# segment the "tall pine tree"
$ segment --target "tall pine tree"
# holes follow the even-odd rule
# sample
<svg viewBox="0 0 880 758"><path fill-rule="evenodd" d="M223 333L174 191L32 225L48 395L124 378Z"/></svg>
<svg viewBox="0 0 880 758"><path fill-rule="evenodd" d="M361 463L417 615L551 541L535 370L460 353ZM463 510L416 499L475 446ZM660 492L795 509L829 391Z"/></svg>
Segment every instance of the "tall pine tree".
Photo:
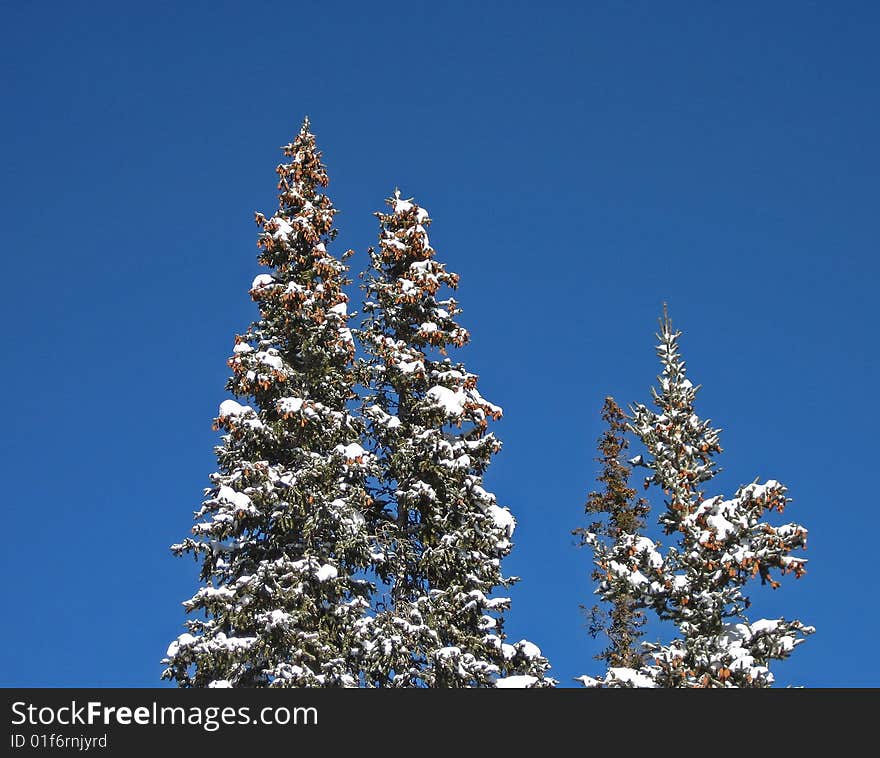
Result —
<svg viewBox="0 0 880 758"><path fill-rule="evenodd" d="M176 554L189 553L201 562L201 588L183 605L193 617L187 623L188 630L169 646L163 676L183 686L282 686L313 687L358 686L360 670L353 650L359 622L368 610L371 585L363 578L371 563L372 548L363 512L371 505L365 485L372 458L360 445L361 431L346 407L353 396L353 338L347 325L346 266L326 248L336 235L333 225L335 210L323 191L328 178L307 119L295 140L282 149L288 161L278 166L279 208L269 220L258 212L260 263L270 270L256 277L249 293L259 306L260 318L242 335L236 337L227 389L246 405L230 399L221 404L215 425L225 432L216 451L218 464L190 537L172 548Z"/></svg>
<svg viewBox="0 0 880 758"><path fill-rule="evenodd" d="M789 501L785 486L774 480L741 486L732 498L706 497L702 487L716 475L715 455L721 452L718 431L695 413L694 404L698 389L688 380L678 344L679 334L664 313L657 348L662 367L659 391L653 390L655 411L640 403L634 406L631 428L648 452L630 461L650 470L645 487L654 486L664 494L665 508L659 519L665 533L674 537L675 543L661 553L648 538L641 538L622 558L621 551L599 554L604 575L600 589L603 598L612 602L618 596L634 597L676 627L679 636L667 644L646 644L654 662L639 668L610 668L602 679L583 678L586 685L684 687L768 687L775 681L768 667L772 660L786 658L814 629L796 620L776 619L749 620L744 613L750 604L744 588L755 577L775 588L780 585L773 573L803 575L805 560L790 554L806 545L807 530L795 523L774 526L764 519L770 511L782 512Z"/></svg>
<svg viewBox="0 0 880 758"><path fill-rule="evenodd" d="M508 644L503 629L503 614L509 607L509 598L493 596L496 588L509 586L515 579L502 576L501 561L510 551L515 522L509 510L498 505L495 496L483 488L483 475L501 443L487 429L490 420L500 417L501 409L484 399L477 390L477 377L447 356L448 350L465 345L470 335L454 320L460 311L454 299L437 299L441 287L456 288L459 277L437 261L426 230L430 223L426 210L394 193L388 213L378 213L381 229L378 250L370 250L372 265L366 276L366 320L361 334L367 358L369 393L365 413L381 471L374 495L382 514L377 530L384 553L378 568L388 590L373 619L361 623L366 679L371 687L531 687L553 684L543 675L548 665L537 646L525 640Z"/></svg>
<svg viewBox="0 0 880 758"><path fill-rule="evenodd" d="M598 480L603 490L590 492L584 510L596 519L585 529L577 529L573 533L582 537L583 544L595 545L602 540L602 563L622 557L614 555L615 550L627 554L633 545L637 544L645 525L645 517L649 511L646 499L636 497L636 491L629 486L631 471L623 456L628 447L626 416L612 397L606 397L601 415L607 426L599 441L599 456L595 459L603 466ZM645 619L644 613L631 593L623 591L614 596L608 609L595 605L590 609L590 632L595 638L601 634L608 638L608 646L595 657L611 667L640 668L643 661L643 653L639 644ZM598 564L591 574L594 581L600 581L605 573Z"/></svg>

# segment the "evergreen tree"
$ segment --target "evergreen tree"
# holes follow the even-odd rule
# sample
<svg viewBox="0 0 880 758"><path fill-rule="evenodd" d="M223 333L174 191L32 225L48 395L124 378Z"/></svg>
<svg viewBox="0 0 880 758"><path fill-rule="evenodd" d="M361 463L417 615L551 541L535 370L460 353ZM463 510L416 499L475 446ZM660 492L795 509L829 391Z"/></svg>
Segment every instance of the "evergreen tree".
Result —
<svg viewBox="0 0 880 758"><path fill-rule="evenodd" d="M750 622L744 614L750 603L743 589L755 577L775 588L780 585L773 573L803 575L805 560L790 554L806 545L807 530L796 523L773 526L763 518L771 511L782 512L789 501L785 486L774 480L741 486L732 498L706 497L702 488L716 473L715 455L721 452L718 431L695 413L694 403L698 389L689 380L677 346L680 335L664 312L657 351L661 361L660 390L652 390L656 412L642 404L634 405L631 429L643 443L647 453L630 461L651 471L644 484L659 488L665 496L665 509L659 520L666 534L674 536L675 544L661 553L649 538L640 538L623 561L620 553L599 555L604 575L600 590L602 597L612 602L618 596L635 597L638 602L674 624L680 636L668 644L646 644L654 663L637 668L610 668L602 679L582 678L586 685L684 687L766 687L773 684L769 661L786 658L814 629L796 620L764 619Z"/></svg>
<svg viewBox="0 0 880 758"><path fill-rule="evenodd" d="M598 443L600 456L595 459L602 464L602 470L598 480L603 487L602 491L590 491L584 511L597 517L586 529L576 529L573 533L582 536L582 544L597 544L601 539L603 563L628 555L633 545L638 544L648 511L647 500L636 497L636 491L629 486L631 470L622 457L628 448L626 416L612 397L606 397L601 415L607 426ZM614 596L608 611L596 604L590 610L590 631L593 637L604 634L610 643L596 658L605 661L609 667L639 668L643 662L643 654L639 645L645 617L633 595L625 590ZM600 581L605 573L598 564L591 574L594 581Z"/></svg>
<svg viewBox="0 0 880 758"><path fill-rule="evenodd" d="M371 563L372 547L363 513L371 505L365 484L373 458L360 446L361 428L346 408L353 395L353 338L347 325L346 266L326 250L336 233L332 225L336 211L323 191L328 178L307 119L295 140L282 149L289 162L278 166L279 208L269 220L257 212L259 262L270 270L255 277L250 293L261 314L244 335L236 336L227 390L247 405L231 399L221 403L215 426L226 432L216 450L218 465L192 531L194 535L171 548L177 554L190 553L201 562L201 588L184 605L187 612L204 616L187 621L187 630L168 649L163 676L183 686L358 686L360 669L352 650L359 620L365 616L372 587L364 577Z"/></svg>
<svg viewBox="0 0 880 758"><path fill-rule="evenodd" d="M366 318L361 335L367 359L369 393L364 412L381 470L373 496L381 510L377 529L384 557L377 567L388 591L372 619L361 622L364 666L369 687L545 687L553 683L543 675L549 665L536 646L525 640L509 645L503 630L503 612L509 608L509 598L491 596L497 587L508 587L515 579L502 576L501 561L510 551L515 521L509 510L498 505L495 496L483 488L483 474L501 443L487 430L488 422L501 416L501 409L484 399L477 390L477 377L447 356L448 349L463 346L470 336L455 320L460 311L454 299L437 299L440 287L456 288L459 277L437 261L426 231L430 221L426 210L394 193L388 213L377 213L381 229L378 250L370 249L371 267L366 276Z"/></svg>

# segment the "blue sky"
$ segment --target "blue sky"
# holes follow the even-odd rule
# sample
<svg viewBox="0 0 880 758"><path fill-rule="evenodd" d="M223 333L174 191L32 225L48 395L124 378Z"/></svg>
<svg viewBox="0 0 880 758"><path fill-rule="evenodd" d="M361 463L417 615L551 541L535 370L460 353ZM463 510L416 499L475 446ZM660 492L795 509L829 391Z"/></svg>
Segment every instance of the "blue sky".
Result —
<svg viewBox="0 0 880 758"><path fill-rule="evenodd" d="M578 604L591 602L589 553L576 548L570 530L585 523L581 505L597 471L592 460L602 400L646 401L657 370L653 333L664 300L677 324L693 380L704 384L697 410L723 428L718 493L758 477L783 480L794 500L786 515L810 528L809 574L773 593L756 591L755 614L800 616L819 631L775 670L780 684L867 686L880 684L880 665L872 652L877 624L876 499L878 225L880 5L866 2L551 2L421 3L0 3L2 183L0 187L4 338L2 475L4 492L2 686L155 686L166 644L183 630L181 602L195 589L196 565L166 549L186 534L214 463L211 421L222 398L232 340L256 314L246 290L257 269L253 210L272 211L278 151L309 113L331 175L330 194L339 209L337 253L352 246L358 268L378 231L372 215L397 185L431 211L433 246L463 281L458 294L473 341L462 354L486 396L506 409L496 431L505 444L486 478L520 520L507 571L520 575L507 632L539 643L561 682L598 669Z"/></svg>

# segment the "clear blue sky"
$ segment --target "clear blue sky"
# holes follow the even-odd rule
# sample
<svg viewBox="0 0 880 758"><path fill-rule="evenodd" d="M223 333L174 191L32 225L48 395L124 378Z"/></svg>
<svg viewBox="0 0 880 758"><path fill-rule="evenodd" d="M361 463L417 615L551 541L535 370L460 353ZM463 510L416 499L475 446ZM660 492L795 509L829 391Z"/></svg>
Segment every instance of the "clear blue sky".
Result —
<svg viewBox="0 0 880 758"><path fill-rule="evenodd" d="M182 629L182 602L195 588L196 565L166 549L187 534L214 462L211 423L223 391L232 339L256 314L246 290L257 269L253 210L272 211L278 151L309 113L331 174L330 194L340 210L337 252L353 246L359 267L378 230L371 214L398 185L430 210L438 255L463 276L459 296L474 342L463 354L486 396L506 409L496 431L505 444L487 480L520 521L507 571L520 575L507 631L540 644L562 682L597 669L578 603L591 601L589 553L575 548L570 530L582 524L603 397L645 401L657 371L653 335L663 300L670 306L694 380L705 385L697 409L724 429L719 493L758 477L785 481L794 500L786 515L810 528L809 574L774 593L757 592L757 611L801 617L819 630L777 671L779 684L880 685L876 549L877 337L880 5L868 2L230 3L17 3L0 2L2 324L4 534L0 685L157 686L164 648Z"/></svg>

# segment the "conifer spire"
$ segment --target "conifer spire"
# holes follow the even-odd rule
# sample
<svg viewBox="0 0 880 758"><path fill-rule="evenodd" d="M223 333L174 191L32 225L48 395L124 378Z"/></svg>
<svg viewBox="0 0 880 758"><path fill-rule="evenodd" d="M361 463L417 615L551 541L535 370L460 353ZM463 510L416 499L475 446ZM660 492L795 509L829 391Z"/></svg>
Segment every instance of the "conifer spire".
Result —
<svg viewBox="0 0 880 758"><path fill-rule="evenodd" d="M364 512L371 504L365 485L373 459L360 445L361 431L346 407L354 395L353 342L347 323L346 266L326 248L336 235L333 220L336 210L322 190L329 180L307 118L295 139L281 149L288 161L278 166L279 209L269 218L257 212L259 262L270 270L255 277L249 293L259 308L259 319L242 335L236 335L227 390L248 404L229 399L222 402L214 425L225 432L216 451L218 464L190 537L171 548L177 554L189 553L201 562L201 588L184 605L190 615L186 631L169 646L163 676L183 686L358 686L359 665L352 651L357 625L368 607L371 585L363 577L373 558Z"/></svg>
<svg viewBox="0 0 880 758"><path fill-rule="evenodd" d="M607 426L599 441L599 456L595 459L603 466L598 480L604 489L590 492L585 507L585 512L597 518L585 529L576 529L573 533L581 536L583 544L592 544L597 556L597 565L592 574L593 581L600 581L605 576L605 568L619 551L628 553L633 542L638 539L645 526L645 517L649 511L646 499L636 497L636 491L628 485L631 469L624 460L624 453L628 448L626 416L612 397L606 397L601 415ZM609 645L595 657L606 662L608 666L639 668L644 660L639 644L646 617L631 593L621 593L614 598L608 611L595 604L590 610L590 631L593 637L603 634L608 638Z"/></svg>
<svg viewBox="0 0 880 758"><path fill-rule="evenodd" d="M676 542L662 552L649 538L641 538L625 561L607 560L599 594L609 603L619 596L629 597L675 625L679 636L667 644L648 644L644 646L654 661L639 668L611 668L601 679L581 678L589 686L738 687L768 687L775 681L768 665L772 660L786 658L814 629L796 620L774 619L749 620L745 614L750 602L744 590L749 581L756 577L775 588L781 585L773 574L803 576L806 560L790 554L806 546L807 529L795 523L774 526L764 519L773 511L781 514L789 501L786 487L775 480L744 485L729 500L720 495L707 497L702 488L717 472L713 457L720 452L719 432L695 413L694 403L699 388L690 383L678 346L680 332L675 330L666 312L660 323L658 351L662 370L652 394L656 411L638 403L633 407L631 428L648 452L630 461L649 470L646 484L663 492L666 508L658 521Z"/></svg>
<svg viewBox="0 0 880 758"><path fill-rule="evenodd" d="M387 586L387 596L370 623L363 624L366 677L372 687L544 687L552 682L543 676L548 664L535 645L525 640L509 645L503 630L503 614L511 601L492 593L514 581L501 573L501 561L510 551L515 519L483 486L483 474L501 444L488 428L491 421L500 417L502 409L483 398L477 388L477 377L447 355L468 341L468 332L455 321L460 311L454 298L438 299L440 288L456 289L459 278L437 260L427 234L430 221L427 211L395 191L386 213L377 213L380 224L379 248L370 251L371 267L365 276L367 318L360 334L367 357L369 393L364 412L381 471L374 498L384 508L378 533L384 559L377 567Z"/></svg>

